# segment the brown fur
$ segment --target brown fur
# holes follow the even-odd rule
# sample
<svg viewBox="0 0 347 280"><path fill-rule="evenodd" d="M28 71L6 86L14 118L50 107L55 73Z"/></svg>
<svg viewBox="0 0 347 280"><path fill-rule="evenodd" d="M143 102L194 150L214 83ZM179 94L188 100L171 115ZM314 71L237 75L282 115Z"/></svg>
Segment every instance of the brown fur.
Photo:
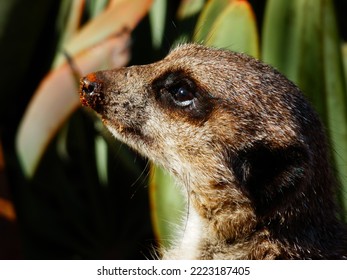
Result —
<svg viewBox="0 0 347 280"><path fill-rule="evenodd" d="M116 137L171 172L187 190L190 208L186 228L181 238L173 248L163 253L163 258L228 259L330 259L347 258L347 239L345 226L337 219L338 212L334 200L335 185L328 159L326 142L322 126L316 115L297 87L274 69L245 55L188 43L177 48L161 61L148 65L130 67L93 73L81 80L81 99L83 104L89 106L100 114L105 124Z"/></svg>

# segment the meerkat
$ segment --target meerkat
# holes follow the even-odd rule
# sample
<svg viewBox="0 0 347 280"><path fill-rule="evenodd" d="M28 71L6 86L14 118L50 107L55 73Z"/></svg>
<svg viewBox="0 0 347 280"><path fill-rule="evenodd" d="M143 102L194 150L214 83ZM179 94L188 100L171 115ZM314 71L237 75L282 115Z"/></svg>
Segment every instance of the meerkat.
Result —
<svg viewBox="0 0 347 280"><path fill-rule="evenodd" d="M336 184L329 162L327 143L323 127L316 113L305 99L298 87L273 68L244 54L192 44L184 44L171 51L163 60L147 65L126 67L92 73L81 79L80 94L82 104L95 110L101 117L104 124L115 137L170 172L184 188L189 206L186 224L181 237L171 248L161 253L163 259L347 259L347 230L338 217L339 211L335 201Z"/></svg>

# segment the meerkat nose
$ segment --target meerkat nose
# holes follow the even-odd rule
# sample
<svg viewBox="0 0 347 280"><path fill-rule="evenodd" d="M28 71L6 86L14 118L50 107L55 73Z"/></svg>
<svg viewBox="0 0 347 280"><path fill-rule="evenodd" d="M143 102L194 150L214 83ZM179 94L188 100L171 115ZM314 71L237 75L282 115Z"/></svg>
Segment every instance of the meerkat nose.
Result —
<svg viewBox="0 0 347 280"><path fill-rule="evenodd" d="M102 82L96 78L96 76L93 72L85 77L81 78L80 83L80 99L83 105L86 106L93 108L95 110L97 109L98 105L100 105L102 98Z"/></svg>
<svg viewBox="0 0 347 280"><path fill-rule="evenodd" d="M86 77L82 78L80 82L81 86L81 93L85 95L93 95L98 87L98 83L94 81L89 80L87 75Z"/></svg>

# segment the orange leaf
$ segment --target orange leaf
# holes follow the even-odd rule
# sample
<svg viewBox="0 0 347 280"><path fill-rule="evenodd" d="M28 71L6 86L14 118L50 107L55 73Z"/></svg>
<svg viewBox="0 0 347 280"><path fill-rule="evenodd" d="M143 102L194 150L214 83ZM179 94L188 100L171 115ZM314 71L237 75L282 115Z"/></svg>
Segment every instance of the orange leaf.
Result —
<svg viewBox="0 0 347 280"><path fill-rule="evenodd" d="M89 48L111 36L120 33L125 29L130 31L134 29L137 24L148 11L152 3L152 0L134 0L130 1L126 0L113 0L105 11L101 13L92 20L86 23L80 31L78 32L65 44L64 49L72 56L73 56L81 51ZM58 60L58 64L64 60L64 56L62 54Z"/></svg>
<svg viewBox="0 0 347 280"><path fill-rule="evenodd" d="M19 128L16 139L16 149L25 174L29 177L33 175L40 160L47 146L58 130L74 110L78 107L79 103L75 82L69 67L66 63L62 66L65 60L64 56L60 55L54 64L57 69L49 73L39 86L25 113ZM128 62L127 40L131 30L136 26L139 21L147 12L153 0L113 0L106 10L85 25L79 32L74 35L64 48L81 70L83 74L105 68L119 67L124 65ZM109 38L121 33L125 36ZM114 57L117 60L112 63Z"/></svg>
<svg viewBox="0 0 347 280"><path fill-rule="evenodd" d="M0 199L0 217L4 217L5 219L10 221L12 222L16 220L16 216L14 208L12 202L11 202L8 200L1 198Z"/></svg>
<svg viewBox="0 0 347 280"><path fill-rule="evenodd" d="M27 176L32 176L47 146L58 130L70 115L80 104L77 90L77 86L68 64L66 63L54 70L50 72L41 83L29 105L22 120L17 134L16 143L16 148L24 171ZM111 38L96 46L78 55L74 59L75 63L82 72L82 75L109 66L110 68L122 66L126 64L129 58L129 54L127 50L129 34L127 33L120 36Z"/></svg>

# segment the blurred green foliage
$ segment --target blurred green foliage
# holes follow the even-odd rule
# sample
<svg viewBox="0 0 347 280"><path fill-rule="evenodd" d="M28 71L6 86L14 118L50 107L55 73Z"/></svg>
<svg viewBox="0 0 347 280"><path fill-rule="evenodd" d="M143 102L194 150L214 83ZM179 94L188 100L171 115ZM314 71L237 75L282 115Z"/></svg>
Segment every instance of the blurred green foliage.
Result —
<svg viewBox="0 0 347 280"><path fill-rule="evenodd" d="M28 1L13 0L0 2L0 48L2 67L0 78L2 89L0 93L0 141L4 149L6 186L11 194L16 211L21 252L14 256L8 253L10 258L47 259L133 259L150 258L152 246L157 246L156 238L167 238L169 222L180 218L180 211L166 211L164 201L171 200L180 207L182 199L176 189L160 187L173 185L172 179L153 166L149 167L146 161L122 144L113 140L96 119L83 109L75 112L50 144L34 177L29 180L24 176L16 154L14 144L17 128L26 107L39 83L50 68L59 49L59 43L64 33L64 13L71 1L38 0ZM345 16L347 2L342 0L311 0L225 1L221 0L199 1L190 0L180 1L157 0L148 16L143 19L133 33L131 64L145 64L163 58L177 42L192 41L249 53L273 65L299 85L321 115L331 140L333 160L342 186L339 197L342 206L347 205L347 124L346 60L347 22ZM86 1L83 20L87 20L105 6L96 1ZM154 179L149 183L150 170ZM0 233L0 239L8 238Z"/></svg>

